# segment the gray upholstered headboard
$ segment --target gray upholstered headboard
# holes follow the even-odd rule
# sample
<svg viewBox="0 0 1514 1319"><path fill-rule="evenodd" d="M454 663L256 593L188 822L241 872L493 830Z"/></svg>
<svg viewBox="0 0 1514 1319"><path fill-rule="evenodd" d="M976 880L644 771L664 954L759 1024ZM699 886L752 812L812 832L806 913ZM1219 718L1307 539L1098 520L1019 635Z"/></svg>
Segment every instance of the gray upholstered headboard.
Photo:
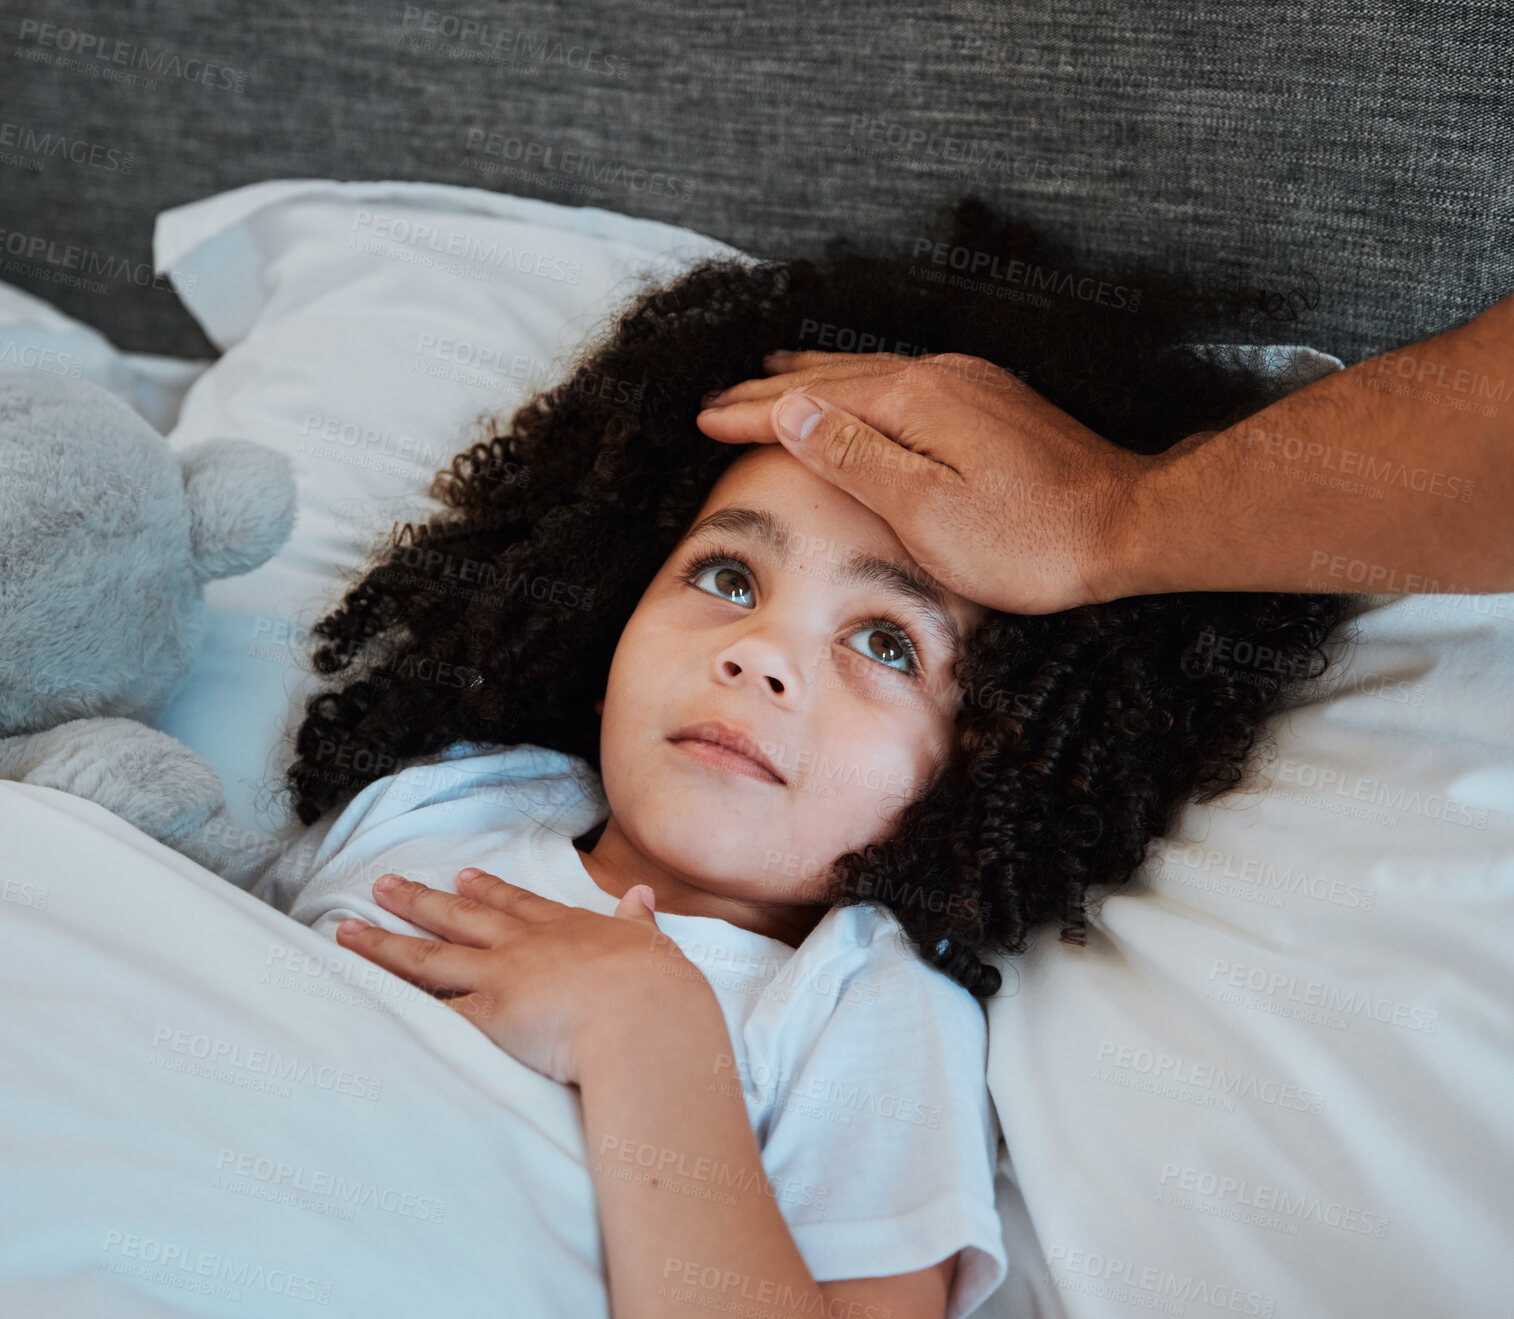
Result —
<svg viewBox="0 0 1514 1319"><path fill-rule="evenodd" d="M1155 5L1146 0L880 0L866 7L827 0L582 0L578 3L193 3L147 0L128 9L80 0L0 4L0 276L100 328L122 349L214 356L166 282L151 280L151 233L157 211L239 185L275 177L400 178L477 186L681 223L763 256L810 253L833 232L903 242L939 204L974 190L1113 274L1126 259L1234 275L1271 287L1318 285L1317 304L1288 336L1354 361L1465 320L1514 289L1514 23L1504 2L1185 0Z"/></svg>

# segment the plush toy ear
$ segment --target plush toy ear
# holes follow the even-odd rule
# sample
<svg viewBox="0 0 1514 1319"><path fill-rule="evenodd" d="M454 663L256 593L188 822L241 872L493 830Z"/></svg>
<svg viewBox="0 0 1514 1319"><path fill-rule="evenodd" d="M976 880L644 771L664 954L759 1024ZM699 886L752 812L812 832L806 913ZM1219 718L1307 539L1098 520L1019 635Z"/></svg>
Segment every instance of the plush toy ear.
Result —
<svg viewBox="0 0 1514 1319"><path fill-rule="evenodd" d="M289 458L248 440L221 438L201 442L181 452L184 487L191 514L191 553L201 582L250 572L270 558L288 538L294 523L296 490Z"/></svg>

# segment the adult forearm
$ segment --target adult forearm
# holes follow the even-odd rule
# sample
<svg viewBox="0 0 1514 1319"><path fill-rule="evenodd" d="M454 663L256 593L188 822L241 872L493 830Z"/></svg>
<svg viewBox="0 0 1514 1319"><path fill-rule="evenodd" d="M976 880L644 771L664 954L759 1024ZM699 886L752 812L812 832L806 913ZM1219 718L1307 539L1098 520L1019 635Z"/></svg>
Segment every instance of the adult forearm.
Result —
<svg viewBox="0 0 1514 1319"><path fill-rule="evenodd" d="M801 1256L770 1190L733 1061L731 1042L717 999L702 979L680 992L674 987L656 1005L624 1015L625 1027L604 1032L585 1061L580 1081L586 1150L598 1200L614 1319L708 1314L744 1304L771 1317L814 1313L823 1296Z"/></svg>
<svg viewBox="0 0 1514 1319"><path fill-rule="evenodd" d="M1209 438L1192 437L1155 461L1136 486L1119 529L1111 596L1190 590L1422 593L1514 591L1514 297L1509 296L1465 325L1331 374Z"/></svg>

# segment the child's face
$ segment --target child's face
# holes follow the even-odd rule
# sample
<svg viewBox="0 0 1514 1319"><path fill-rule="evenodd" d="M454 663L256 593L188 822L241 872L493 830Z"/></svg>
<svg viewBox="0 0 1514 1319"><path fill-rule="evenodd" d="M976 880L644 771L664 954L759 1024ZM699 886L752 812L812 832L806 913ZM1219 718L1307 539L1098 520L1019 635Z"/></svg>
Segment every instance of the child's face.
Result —
<svg viewBox="0 0 1514 1319"><path fill-rule="evenodd" d="M719 477L686 536L648 587L619 639L608 678L601 734L601 771L614 823L646 860L692 887L739 902L817 902L833 859L883 837L892 818L923 791L947 752L962 692L949 674L956 655L924 603L879 581L847 581L845 565L857 553L876 556L940 597L945 622L965 641L987 611L937 585L915 564L886 522L859 501L812 473L780 445L752 445ZM785 782L733 773L710 761L701 743L668 740L688 725L711 719L748 733ZM783 529L776 547L754 531L699 529L709 515L740 509L766 513ZM692 584L680 579L698 560L723 551L740 561L694 569ZM869 618L898 622L916 650L913 660L898 628Z"/></svg>

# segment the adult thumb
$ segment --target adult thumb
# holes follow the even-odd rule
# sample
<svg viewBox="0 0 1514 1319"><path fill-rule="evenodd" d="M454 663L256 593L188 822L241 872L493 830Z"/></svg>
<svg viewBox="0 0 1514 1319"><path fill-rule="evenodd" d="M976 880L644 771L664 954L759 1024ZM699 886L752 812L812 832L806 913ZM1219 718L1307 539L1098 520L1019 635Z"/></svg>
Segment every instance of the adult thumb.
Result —
<svg viewBox="0 0 1514 1319"><path fill-rule="evenodd" d="M655 914L655 895L648 885L634 885L620 898L614 916L637 920L656 928Z"/></svg>
<svg viewBox="0 0 1514 1319"><path fill-rule="evenodd" d="M781 395L771 414L772 427L786 449L813 471L883 516L895 505L899 489L908 474L902 464L904 460L925 461L846 411L802 393Z"/></svg>

